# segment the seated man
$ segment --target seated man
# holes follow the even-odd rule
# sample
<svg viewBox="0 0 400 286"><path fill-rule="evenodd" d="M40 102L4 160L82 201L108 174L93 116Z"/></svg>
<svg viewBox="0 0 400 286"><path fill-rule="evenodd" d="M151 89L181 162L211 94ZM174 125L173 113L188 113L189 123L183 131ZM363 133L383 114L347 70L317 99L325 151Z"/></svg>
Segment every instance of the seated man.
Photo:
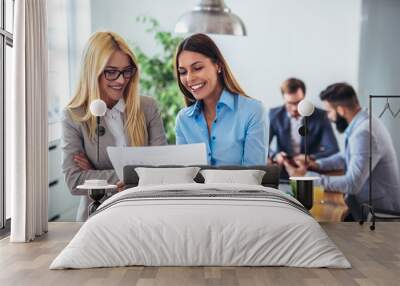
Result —
<svg viewBox="0 0 400 286"><path fill-rule="evenodd" d="M276 135L277 141L277 150L272 150L270 146L269 158L276 162L282 166L284 157L292 157L295 159L305 155L301 154L304 149L304 141L297 130L303 125L303 119L298 112L297 106L300 101L304 99L306 91L305 83L299 79L293 78L289 78L282 83L281 87L281 91L285 105L271 109L269 113L270 127L269 145ZM308 154L317 159L329 156L340 151L330 123L326 115L326 111L316 108L314 112L307 121L309 133L308 140ZM284 171L282 176L287 178L287 175Z"/></svg>
<svg viewBox="0 0 400 286"><path fill-rule="evenodd" d="M341 176L321 176L321 182L326 191L337 191L345 194L345 201L349 208L350 215L347 220L361 220L361 205L368 202L369 190L369 143L370 137L368 112L361 109L354 89L346 83L338 83L329 86L321 92L320 97L327 111L328 116L331 121L335 122L338 130L345 133L345 149L343 153L339 153L324 159L309 162L308 168L317 171L327 171L339 169L345 169L345 174ZM373 117L372 140L372 204L376 209L400 212L400 176L396 153L389 132L377 118ZM303 160L297 160L296 164L300 167L294 167L287 160L283 163L291 176L303 176L306 172L306 167Z"/></svg>

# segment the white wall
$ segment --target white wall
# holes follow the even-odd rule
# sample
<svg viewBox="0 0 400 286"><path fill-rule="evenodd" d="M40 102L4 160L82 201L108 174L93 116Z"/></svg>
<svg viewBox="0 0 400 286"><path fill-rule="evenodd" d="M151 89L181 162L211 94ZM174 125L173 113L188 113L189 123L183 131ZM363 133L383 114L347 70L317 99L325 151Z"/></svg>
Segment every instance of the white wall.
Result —
<svg viewBox="0 0 400 286"><path fill-rule="evenodd" d="M400 1L396 0L382 0L378 1L370 0L363 0L362 5L362 20L359 74L359 89L363 105L368 105L368 95L372 94L377 95L400 95L400 58L399 54L400 48ZM400 116L394 119L387 113L380 118L384 124L388 129L392 137L394 145L397 151L397 157L400 165L400 137L399 128ZM378 116L383 109L386 101L381 99L374 99L372 103L372 110L374 115ZM400 98L398 99L390 99L390 105L394 112L400 111Z"/></svg>
<svg viewBox="0 0 400 286"><path fill-rule="evenodd" d="M49 165L49 182L58 180L58 184L49 188L49 219L56 217L62 221L74 221L79 203L80 197L71 195L65 182L61 170L61 126L60 121L61 111L67 104L74 91L79 74L80 59L83 47L91 33L90 28L90 0L50 0L47 5L48 13L49 70L49 97L48 101L49 129L49 145L56 148L48 153Z"/></svg>
<svg viewBox="0 0 400 286"><path fill-rule="evenodd" d="M60 112L67 104L74 91L79 74L80 63L82 51L87 40L91 33L90 24L90 0L52 0L48 2L48 31L49 53L49 124L49 141L59 139L61 134L59 126Z"/></svg>
<svg viewBox="0 0 400 286"><path fill-rule="evenodd" d="M370 94L400 94L400 58L399 54L400 48L400 1L396 0L382 0L378 1L370 0L363 0L362 5L362 19L361 38L359 76L360 87L360 91L364 96L363 101L367 104L367 96Z"/></svg>
<svg viewBox="0 0 400 286"><path fill-rule="evenodd" d="M306 82L310 99L319 105L318 94L327 85L336 81L346 81L358 88L358 67L361 12L361 0L338 0L334 1L314 0L283 0L279 1L269 0L226 0L226 5L243 20L248 31L248 37L218 36L214 37L226 57L239 81L249 95L263 101L267 108L281 104L281 98L279 88L281 82L288 77L297 76ZM131 0L92 0L92 30L107 29L115 31L138 44L144 50L151 54L158 50L151 36L145 33L145 26L136 22L136 16L145 15L157 18L163 28L172 31L175 23L180 15L194 7L198 0L153 0L149 1Z"/></svg>

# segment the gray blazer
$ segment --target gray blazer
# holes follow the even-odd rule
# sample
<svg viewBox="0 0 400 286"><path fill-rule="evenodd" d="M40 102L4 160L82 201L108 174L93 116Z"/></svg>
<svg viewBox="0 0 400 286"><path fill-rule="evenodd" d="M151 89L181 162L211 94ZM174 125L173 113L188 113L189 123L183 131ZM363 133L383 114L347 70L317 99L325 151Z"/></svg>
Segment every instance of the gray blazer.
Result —
<svg viewBox="0 0 400 286"><path fill-rule="evenodd" d="M67 184L72 195L82 195L82 197L77 215L77 221L82 221L87 219L87 211L90 200L87 195L87 191L76 189L77 186L83 184L86 179L106 179L111 184L117 183L118 178L112 166L106 150L107 146L115 146L115 141L104 120L101 120L101 124L106 130L105 134L100 137L99 156L99 162L97 162L97 140L92 141L89 137L87 130L82 123L73 121L68 110L64 108L62 122L62 148L63 152L62 169ZM141 108L144 113L148 135L145 145L166 145L167 142L163 125L157 104L153 98L145 96L141 96ZM73 160L73 155L84 152L96 170L81 170ZM80 108L75 111L83 113L83 108Z"/></svg>

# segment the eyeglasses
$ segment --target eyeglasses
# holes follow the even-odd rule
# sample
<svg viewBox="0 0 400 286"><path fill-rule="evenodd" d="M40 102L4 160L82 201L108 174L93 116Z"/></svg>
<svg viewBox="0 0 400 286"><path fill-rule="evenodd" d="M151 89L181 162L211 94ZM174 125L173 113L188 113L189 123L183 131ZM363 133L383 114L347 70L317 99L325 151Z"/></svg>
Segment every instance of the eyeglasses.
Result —
<svg viewBox="0 0 400 286"><path fill-rule="evenodd" d="M286 102L286 105L293 106L298 106L298 104L299 104L301 100L300 101L292 102Z"/></svg>
<svg viewBox="0 0 400 286"><path fill-rule="evenodd" d="M118 79L121 73L124 79L129 79L134 76L137 70L137 68L133 66L123 70L111 69L105 69L103 72L106 80L113 81Z"/></svg>

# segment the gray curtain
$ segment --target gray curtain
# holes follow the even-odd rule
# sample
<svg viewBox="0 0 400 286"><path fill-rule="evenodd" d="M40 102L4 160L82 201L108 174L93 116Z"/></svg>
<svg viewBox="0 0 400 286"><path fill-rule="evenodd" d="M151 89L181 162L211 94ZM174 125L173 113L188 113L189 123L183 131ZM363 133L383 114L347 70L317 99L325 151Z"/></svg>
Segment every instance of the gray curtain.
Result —
<svg viewBox="0 0 400 286"><path fill-rule="evenodd" d="M15 12L14 25L15 29L14 48L13 95L10 99L10 106L13 116L9 121L12 146L7 146L10 151L10 160L11 176L10 180L12 209L11 214L11 231L10 242L27 242L32 240L46 232L48 228L48 165L47 160L48 152L47 109L48 85L48 61L46 0L20 0L15 2Z"/></svg>

